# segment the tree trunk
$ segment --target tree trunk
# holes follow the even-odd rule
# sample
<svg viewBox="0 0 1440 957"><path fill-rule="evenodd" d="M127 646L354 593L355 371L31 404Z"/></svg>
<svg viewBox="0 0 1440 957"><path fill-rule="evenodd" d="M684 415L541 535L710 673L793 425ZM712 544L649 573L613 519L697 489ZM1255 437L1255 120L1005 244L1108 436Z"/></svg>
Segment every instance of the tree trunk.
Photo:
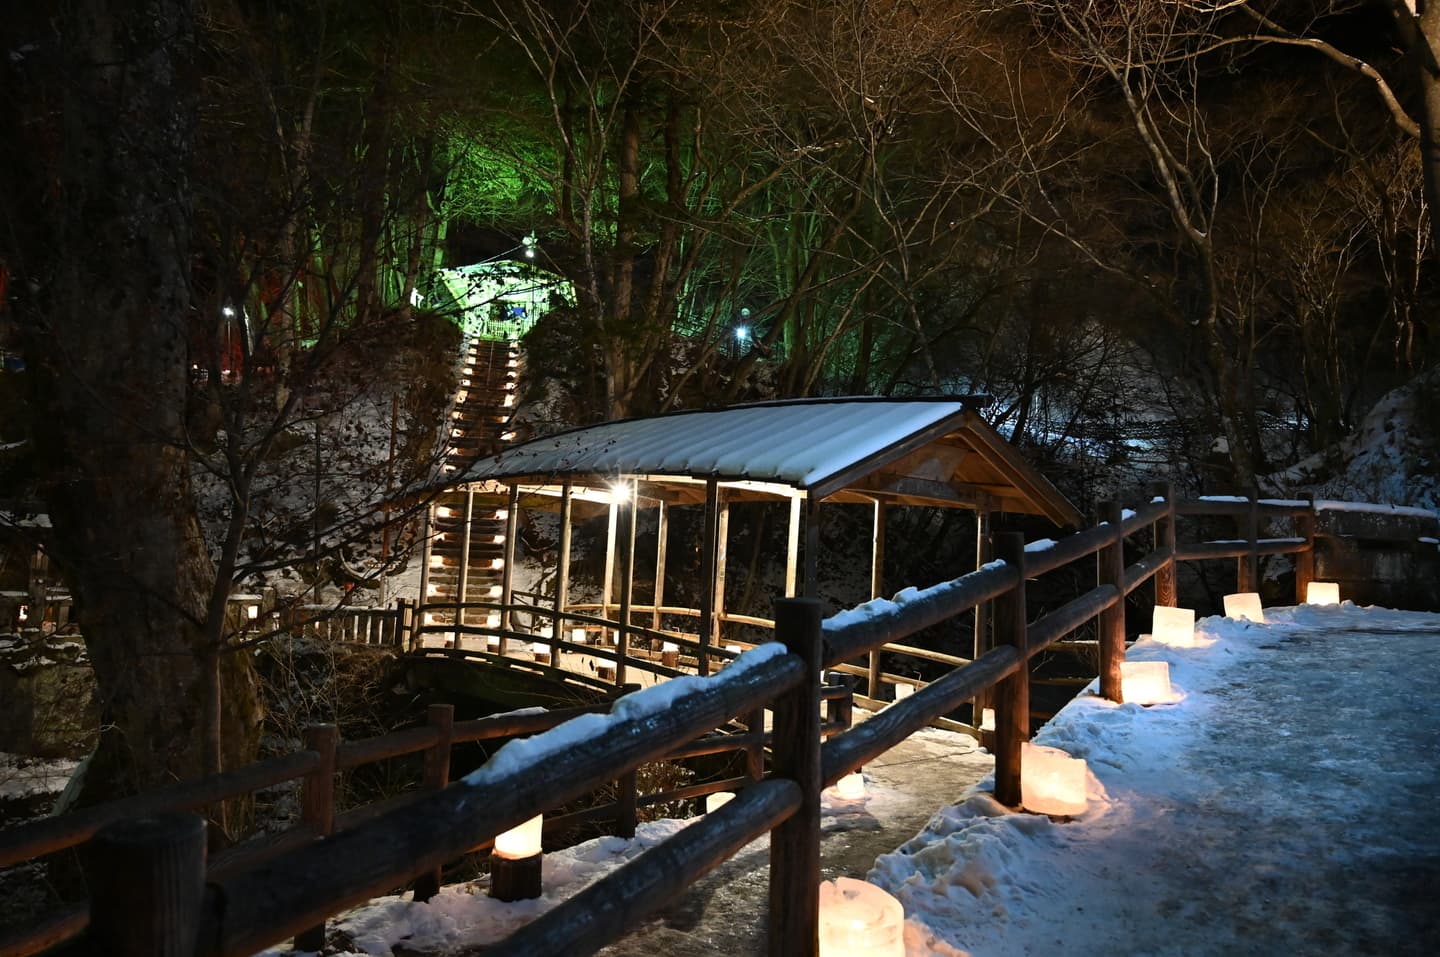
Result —
<svg viewBox="0 0 1440 957"><path fill-rule="evenodd" d="M96 676L105 724L81 794L81 803L161 785L200 771L207 652L200 628L214 576L195 511L183 444L190 292L190 176L195 128L195 79L189 68L194 39L194 7L188 0L80 0L65 9L58 100L62 142L49 170L58 197L42 230L28 236L22 252L27 275L39 290L20 315L39 408L38 450L48 478L44 491L55 531L55 553L65 569ZM226 711L233 718L224 737L233 760L251 756L258 741L254 684L246 656L230 656L223 666L237 680L227 687Z"/></svg>

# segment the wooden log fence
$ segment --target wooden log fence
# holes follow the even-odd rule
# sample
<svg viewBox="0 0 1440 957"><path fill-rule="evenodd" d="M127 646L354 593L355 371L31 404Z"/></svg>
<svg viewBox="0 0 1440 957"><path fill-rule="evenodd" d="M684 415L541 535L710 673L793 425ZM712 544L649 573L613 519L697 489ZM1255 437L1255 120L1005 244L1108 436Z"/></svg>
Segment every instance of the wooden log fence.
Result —
<svg viewBox="0 0 1440 957"><path fill-rule="evenodd" d="M440 867L541 811L561 806L612 782L630 780L645 762L731 750L746 754L746 775L657 795L638 795L632 782L616 801L622 829L632 829L636 808L734 785L737 798L487 950L498 955L588 954L609 943L760 834L771 833L770 906L769 954L816 957L820 790L962 705L984 694L995 708L996 798L1013 808L1020 801L1021 744L1029 735L1029 660L1099 617L1102 695L1120 700L1124 597L1153 579L1159 601L1172 600L1177 561L1232 557L1251 564L1262 554L1297 554L1297 592L1303 594L1315 534L1312 503L1229 497L1179 505L1163 490L1136 511L1103 504L1098 525L1055 542L1027 546L1017 533L995 535L995 560L952 581L890 600L873 601L821 623L819 603L804 598L776 601L774 643L678 694L651 688L596 707L455 722L447 707L432 708L426 725L363 741L338 743L332 727L311 730L305 750L200 781L0 833L0 867L85 844L118 821L186 811L289 780L304 780L301 838L242 869L206 867L203 842L166 837L174 914L133 913L134 928L110 929L125 916L92 904L94 926L147 941L145 952L207 955L245 955L296 935L302 944L315 944L328 916L414 880L419 900L437 892ZM851 728L848 686L834 682L822 689L821 674L884 649L918 650L903 641L920 630L985 606L995 625L995 647L974 659L931 657L950 670ZM410 753L424 757L423 787L400 806L386 807L352 826L335 815L333 787L337 771ZM1033 622L1026 617L1026 580L1094 557L1096 586ZM504 752L462 781L448 781L450 748L455 744L533 734L519 751ZM2 957L27 954L83 932L88 918L72 910L0 946ZM1244 539L1176 545L1178 515L1238 516ZM552 648L614 655L617 651L564 641L562 627L616 627L600 617L549 609ZM629 639L674 641L703 664L723 648L627 624ZM132 837L123 852L106 851L100 870L121 871L158 852ZM1261 518L1294 520L1296 536L1260 539ZM1124 564L1126 539L1147 534L1149 549L1137 562ZM472 632L411 615L413 633Z"/></svg>

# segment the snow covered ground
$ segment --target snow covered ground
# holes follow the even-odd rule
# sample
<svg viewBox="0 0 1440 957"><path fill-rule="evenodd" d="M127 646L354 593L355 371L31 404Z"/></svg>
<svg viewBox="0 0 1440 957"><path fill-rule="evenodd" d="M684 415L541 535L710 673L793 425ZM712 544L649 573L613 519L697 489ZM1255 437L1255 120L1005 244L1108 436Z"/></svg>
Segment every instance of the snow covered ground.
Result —
<svg viewBox="0 0 1440 957"><path fill-rule="evenodd" d="M1267 610L1268 624L1202 619L1197 648L1173 648L1144 639L1131 649L1130 660L1167 660L1176 687L1175 703L1150 708L1078 697L1036 736L1090 762L1087 812L1063 823L998 807L985 780L892 853L881 854L868 879L896 893L907 910L907 957L975 957L1103 953L1130 955L1440 953L1440 830L1429 805L1440 794L1440 616L1341 606ZM512 928L686 824L674 820L644 826L634 842L605 838L545 858L547 897L523 904L497 904L472 884L446 888L434 902L421 906L396 897L369 904L337 920L356 953L461 952L504 936ZM667 929L651 923L627 952L645 953L647 937ZM830 798L828 816L841 829L849 810ZM761 841L741 853L761 865ZM763 892L748 920L764 921ZM652 936L649 953L676 953ZM936 761L954 742L932 742ZM864 811L885 815L883 799Z"/></svg>

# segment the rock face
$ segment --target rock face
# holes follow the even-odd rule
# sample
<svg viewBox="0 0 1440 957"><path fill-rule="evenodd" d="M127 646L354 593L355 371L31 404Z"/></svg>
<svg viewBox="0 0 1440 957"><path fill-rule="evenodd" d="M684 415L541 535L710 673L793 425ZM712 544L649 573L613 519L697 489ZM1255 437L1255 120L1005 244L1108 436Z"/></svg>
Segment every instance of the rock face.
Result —
<svg viewBox="0 0 1440 957"><path fill-rule="evenodd" d="M100 721L94 679L82 644L77 638L42 634L37 630L0 636L0 752L46 758L79 757L92 749Z"/></svg>
<svg viewBox="0 0 1440 957"><path fill-rule="evenodd" d="M1425 509L1380 506L1326 507L1324 503L1317 503L1316 579L1339 582L1341 598L1360 604L1419 611L1440 611L1440 517Z"/></svg>

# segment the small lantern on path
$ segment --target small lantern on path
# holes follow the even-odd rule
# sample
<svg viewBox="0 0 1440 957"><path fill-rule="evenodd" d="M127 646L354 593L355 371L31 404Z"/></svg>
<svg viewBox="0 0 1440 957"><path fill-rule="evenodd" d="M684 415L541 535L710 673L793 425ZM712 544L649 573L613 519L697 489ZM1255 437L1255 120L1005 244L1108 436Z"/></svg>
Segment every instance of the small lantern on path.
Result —
<svg viewBox="0 0 1440 957"><path fill-rule="evenodd" d="M537 898L541 895L543 815L537 815L520 825L496 836L490 859L491 870L490 897L508 902Z"/></svg>
<svg viewBox="0 0 1440 957"><path fill-rule="evenodd" d="M897 899L882 889L868 882L840 876L833 882L822 882L819 889L819 957L905 957L903 907Z"/></svg>
<svg viewBox="0 0 1440 957"><path fill-rule="evenodd" d="M1338 582L1330 582L1312 581L1307 584L1306 603L1313 605L1338 605L1340 601Z"/></svg>
<svg viewBox="0 0 1440 957"><path fill-rule="evenodd" d="M1244 592L1224 596L1224 611L1227 618L1238 620L1247 620L1264 624L1265 618L1259 594L1254 592Z"/></svg>
<svg viewBox="0 0 1440 957"><path fill-rule="evenodd" d="M1088 805L1086 789L1087 767L1083 759L1075 758L1060 749L1023 742L1021 746L1021 787L1023 808L1036 813L1057 816L1072 816L1084 813Z"/></svg>
<svg viewBox="0 0 1440 957"><path fill-rule="evenodd" d="M1193 609L1183 608L1175 608L1157 605L1153 612L1152 636L1155 641L1177 647L1189 647L1194 645L1194 628L1195 614Z"/></svg>

